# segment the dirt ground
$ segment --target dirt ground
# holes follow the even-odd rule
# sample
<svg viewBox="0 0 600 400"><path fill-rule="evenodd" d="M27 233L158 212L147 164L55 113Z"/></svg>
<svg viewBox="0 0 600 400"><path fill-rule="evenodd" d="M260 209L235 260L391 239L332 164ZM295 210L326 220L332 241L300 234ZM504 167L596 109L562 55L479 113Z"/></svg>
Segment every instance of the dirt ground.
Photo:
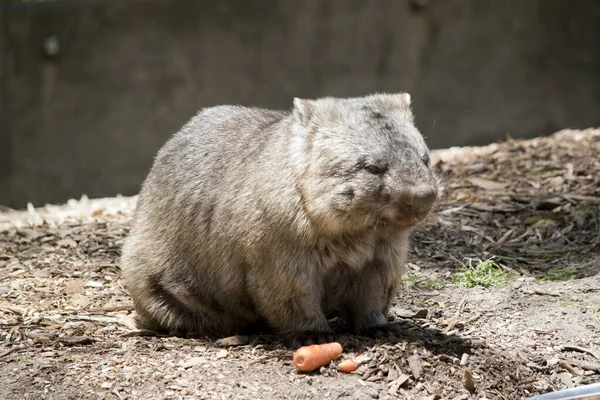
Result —
<svg viewBox="0 0 600 400"><path fill-rule="evenodd" d="M433 164L446 183L447 194L440 203L437 213L415 232L410 262L403 289L393 308L394 319L404 326L405 337L380 341L354 336L338 337L345 350L340 359L367 352L371 358L354 373L346 374L336 371L337 361L315 373L299 373L292 364L292 353L269 335L241 338L232 345L196 338L153 336L134 328L132 304L120 277L118 256L135 206L135 197L71 201L65 205L18 211L0 210L0 399L393 399L397 398L460 399L515 399L600 381L600 129L564 132L528 141L509 141L484 147L434 151ZM496 274L489 282L468 278L463 268L491 258L500 266L488 269Z"/></svg>

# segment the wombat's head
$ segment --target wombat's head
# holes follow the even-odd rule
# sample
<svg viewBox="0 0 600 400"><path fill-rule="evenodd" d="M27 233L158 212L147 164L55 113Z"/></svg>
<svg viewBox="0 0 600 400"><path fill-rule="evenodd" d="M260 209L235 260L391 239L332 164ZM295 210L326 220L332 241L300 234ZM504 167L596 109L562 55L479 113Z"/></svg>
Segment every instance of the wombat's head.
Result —
<svg viewBox="0 0 600 400"><path fill-rule="evenodd" d="M379 94L358 98L323 98L314 100L294 99L294 138L292 150L305 209L312 221L324 231L331 234L363 230L383 225L401 228L411 227L425 218L438 198L438 181L429 166L429 151L422 136L415 126L410 108L410 95L406 93L394 94Z"/></svg>

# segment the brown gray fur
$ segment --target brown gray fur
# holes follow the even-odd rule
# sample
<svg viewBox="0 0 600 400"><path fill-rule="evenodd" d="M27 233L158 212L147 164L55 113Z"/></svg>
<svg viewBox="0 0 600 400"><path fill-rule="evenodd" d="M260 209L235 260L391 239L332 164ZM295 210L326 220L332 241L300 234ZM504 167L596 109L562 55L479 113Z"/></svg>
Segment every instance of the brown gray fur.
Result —
<svg viewBox="0 0 600 400"><path fill-rule="evenodd" d="M427 215L439 193L438 181L429 167L429 151L413 120L408 93L371 95L357 98L294 99L292 110L278 111L237 106L218 106L203 109L160 149L140 193L133 226L123 248L122 272L134 302L140 324L152 330L190 332L214 336L237 335L262 322L297 345L332 339L333 332L326 317L339 314L357 334L367 334L388 325L387 314L403 273L412 227Z"/></svg>

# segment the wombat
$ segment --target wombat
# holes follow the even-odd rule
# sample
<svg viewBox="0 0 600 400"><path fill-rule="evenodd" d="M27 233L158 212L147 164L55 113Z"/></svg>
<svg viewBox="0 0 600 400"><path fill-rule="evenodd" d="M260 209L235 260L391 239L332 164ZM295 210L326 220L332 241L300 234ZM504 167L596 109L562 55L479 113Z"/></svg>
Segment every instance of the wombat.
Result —
<svg viewBox="0 0 600 400"><path fill-rule="evenodd" d="M427 216L439 195L440 183L430 168L428 147L414 124L408 93L343 98L294 99L292 110L280 111L238 106L205 107L161 148L140 191L132 228L122 250L122 273L142 326L152 330L186 332L209 336L242 334L261 324L272 328L293 347L332 340L334 336L327 318L339 315L356 334L377 336L391 327L386 316L398 288L407 257L411 229Z"/></svg>

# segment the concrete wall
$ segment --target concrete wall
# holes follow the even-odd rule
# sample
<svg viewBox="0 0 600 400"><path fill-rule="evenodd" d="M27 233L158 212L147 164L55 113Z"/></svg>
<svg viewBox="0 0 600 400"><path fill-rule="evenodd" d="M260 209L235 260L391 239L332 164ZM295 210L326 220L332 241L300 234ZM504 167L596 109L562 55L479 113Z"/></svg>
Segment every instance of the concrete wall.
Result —
<svg viewBox="0 0 600 400"><path fill-rule="evenodd" d="M288 108L294 96L312 97L325 95L348 96L378 91L410 91L418 124L433 148L484 143L504 138L547 134L565 127L580 128L600 125L600 1L588 0L431 0L420 10L405 0L129 0L101 1L60 1L42 6L4 6L0 13L0 204L21 208L27 203L61 202L84 193L91 197L135 194L151 163L154 153L201 106L230 103ZM60 52L48 57L52 42L49 38L57 38Z"/></svg>

